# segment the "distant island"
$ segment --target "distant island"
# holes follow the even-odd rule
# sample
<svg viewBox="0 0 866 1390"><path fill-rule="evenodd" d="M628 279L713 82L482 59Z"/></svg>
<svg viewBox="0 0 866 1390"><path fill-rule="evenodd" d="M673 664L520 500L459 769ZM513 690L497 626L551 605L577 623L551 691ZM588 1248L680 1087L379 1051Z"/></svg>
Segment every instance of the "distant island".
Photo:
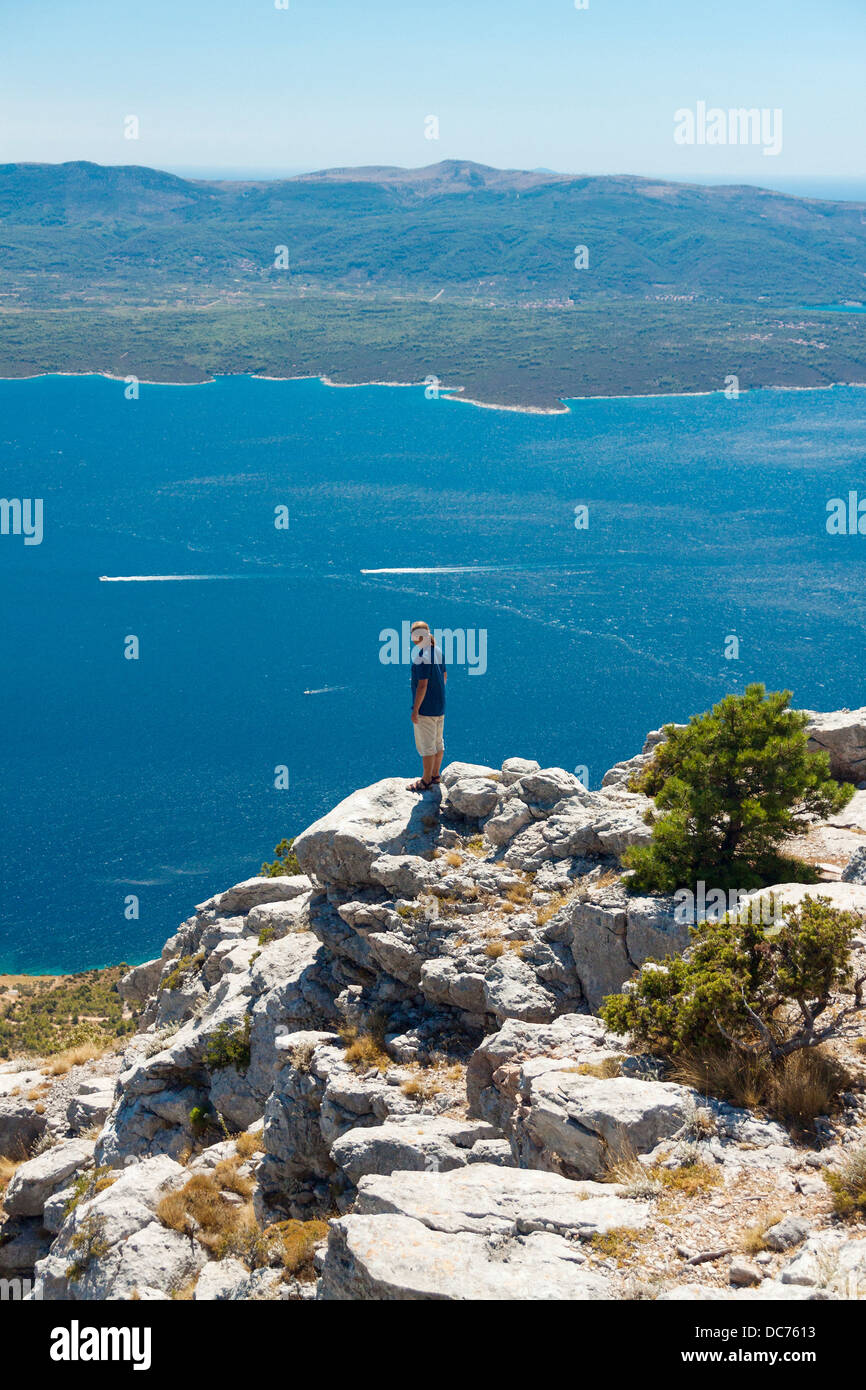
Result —
<svg viewBox="0 0 866 1390"><path fill-rule="evenodd" d="M335 383L415 382L488 404L552 410L566 397L694 392L761 387L815 387L866 380L862 310L866 284L866 205L797 198L750 186L703 187L628 176L590 177L493 169L468 162L449 161L421 169L336 169L275 182L199 181L137 166L10 164L0 166L1 265L0 270L0 377L95 372L143 381L196 382L235 372L281 377L323 376Z"/></svg>

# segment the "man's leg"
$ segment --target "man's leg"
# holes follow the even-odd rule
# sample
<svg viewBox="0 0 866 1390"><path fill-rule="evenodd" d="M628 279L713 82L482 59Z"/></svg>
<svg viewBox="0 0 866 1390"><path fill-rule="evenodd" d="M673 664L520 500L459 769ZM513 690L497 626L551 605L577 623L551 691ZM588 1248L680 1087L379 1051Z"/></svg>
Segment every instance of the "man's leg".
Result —
<svg viewBox="0 0 866 1390"><path fill-rule="evenodd" d="M441 755L432 754L426 755L422 758L423 774L423 780L429 784L438 770L437 760L441 763Z"/></svg>
<svg viewBox="0 0 866 1390"><path fill-rule="evenodd" d="M444 741L443 737L444 731L444 717L439 725L438 734L438 751L435 753L432 771L432 777L438 778L441 768L444 755Z"/></svg>
<svg viewBox="0 0 866 1390"><path fill-rule="evenodd" d="M422 773L423 781L428 787L431 783L433 774L432 770L436 757L435 751L431 751L431 721L430 716L419 716L417 721L413 722L413 729L416 748L422 759ZM409 785L411 790L422 790L420 783L414 783Z"/></svg>

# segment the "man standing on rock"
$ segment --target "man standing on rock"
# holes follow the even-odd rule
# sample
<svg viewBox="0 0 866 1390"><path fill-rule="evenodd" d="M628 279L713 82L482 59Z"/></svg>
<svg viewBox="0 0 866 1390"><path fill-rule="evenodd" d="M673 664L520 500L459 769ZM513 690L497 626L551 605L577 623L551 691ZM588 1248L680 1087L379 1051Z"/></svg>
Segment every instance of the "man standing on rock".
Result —
<svg viewBox="0 0 866 1390"><path fill-rule="evenodd" d="M413 647L411 658L412 718L416 748L422 759L423 776L409 786L410 790L424 793L440 781L440 772L444 751L443 737L447 672L442 652L436 645L428 624L422 620L411 623L410 636Z"/></svg>

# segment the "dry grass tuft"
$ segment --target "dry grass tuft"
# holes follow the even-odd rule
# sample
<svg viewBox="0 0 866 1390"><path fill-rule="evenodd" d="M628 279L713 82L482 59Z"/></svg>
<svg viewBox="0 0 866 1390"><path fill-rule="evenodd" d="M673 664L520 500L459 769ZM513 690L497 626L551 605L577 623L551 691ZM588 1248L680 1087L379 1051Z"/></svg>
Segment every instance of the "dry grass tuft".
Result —
<svg viewBox="0 0 866 1390"><path fill-rule="evenodd" d="M659 1183L663 1191L670 1193L678 1193L688 1197L703 1194L722 1184L721 1174L717 1166L699 1160L676 1168L666 1168L659 1166L652 1170L652 1175Z"/></svg>
<svg viewBox="0 0 866 1390"><path fill-rule="evenodd" d="M44 1070L47 1075L54 1077L65 1075L71 1068L96 1059L104 1055L108 1048L94 1043L83 1043L58 1053L45 1064Z"/></svg>
<svg viewBox="0 0 866 1390"><path fill-rule="evenodd" d="M242 1175L238 1171L245 1161L241 1155L220 1161L214 1170L214 1179L221 1190L231 1192L244 1197L251 1196L255 1186L254 1181L248 1176Z"/></svg>
<svg viewBox="0 0 866 1390"><path fill-rule="evenodd" d="M610 1158L603 1176L603 1181L622 1185L624 1197L640 1200L652 1199L660 1195L661 1185L655 1176L638 1161L635 1150L631 1149L615 1158Z"/></svg>
<svg viewBox="0 0 866 1390"><path fill-rule="evenodd" d="M739 1107L766 1111L788 1124L803 1127L813 1124L816 1117L830 1112L836 1105L839 1094L850 1085L850 1077L834 1057L820 1048L800 1050L781 1059L775 1065L765 1058L751 1058L732 1051L679 1056L674 1062L670 1078L705 1094L722 1098Z"/></svg>
<svg viewBox="0 0 866 1390"><path fill-rule="evenodd" d="M287 1274L301 1282L313 1282L317 1277L313 1261L314 1247L328 1235L328 1221L315 1219L306 1221L289 1220L267 1227L263 1234L272 1252L275 1250Z"/></svg>
<svg viewBox="0 0 866 1390"><path fill-rule="evenodd" d="M0 1198L1 1198L19 1165L17 1161L11 1159L6 1157L0 1157Z"/></svg>
<svg viewBox="0 0 866 1390"><path fill-rule="evenodd" d="M235 1141L237 1153L244 1160L251 1158L255 1153L264 1152L261 1133L246 1131L238 1136Z"/></svg>
<svg viewBox="0 0 866 1390"><path fill-rule="evenodd" d="M563 1068L564 1071L586 1076L590 1076L600 1079L611 1079L621 1076L621 1058L608 1057L599 1062L577 1064Z"/></svg>
<svg viewBox="0 0 866 1390"><path fill-rule="evenodd" d="M492 959L499 959L505 952L505 944L500 940L494 940L489 942L484 948L484 954Z"/></svg>
<svg viewBox="0 0 866 1390"><path fill-rule="evenodd" d="M560 910L568 900L570 894L564 893L556 893L548 903L537 909L536 914L536 923L539 927L547 924Z"/></svg>
<svg viewBox="0 0 866 1390"><path fill-rule="evenodd" d="M782 1220L785 1213L777 1210L762 1217L759 1221L748 1227L744 1233L742 1241L742 1249L744 1253L752 1255L759 1253L767 1248L765 1237L768 1230Z"/></svg>
<svg viewBox="0 0 866 1390"><path fill-rule="evenodd" d="M438 1055L428 1066L421 1066L416 1063L410 1064L414 1075L401 1084L401 1090L405 1095L423 1102L431 1100L445 1090L446 1086L465 1083L466 1064L453 1061L446 1054Z"/></svg>
<svg viewBox="0 0 866 1390"><path fill-rule="evenodd" d="M590 1242L592 1249L603 1258L612 1259L618 1264L626 1263L633 1255L638 1244L649 1238L649 1232L634 1228L622 1227L615 1227L606 1232L593 1234Z"/></svg>
<svg viewBox="0 0 866 1390"><path fill-rule="evenodd" d="M220 1164L213 1174L196 1174L181 1188L164 1196L157 1206L157 1218L168 1228L195 1238L216 1258L221 1259L230 1254L236 1255L247 1262L254 1261L259 1250L262 1233L256 1222L251 1201L247 1200L240 1204L228 1202L223 1194L225 1174L217 1177L224 1165Z"/></svg>
<svg viewBox="0 0 866 1390"><path fill-rule="evenodd" d="M198 1274L177 1287L172 1289L170 1293L171 1300L176 1301L193 1301L195 1290L198 1280Z"/></svg>
<svg viewBox="0 0 866 1390"><path fill-rule="evenodd" d="M863 1219L866 1214L866 1144L860 1144L846 1152L840 1164L833 1170L825 1170L823 1176L832 1194L834 1212L844 1219Z"/></svg>
<svg viewBox="0 0 866 1390"><path fill-rule="evenodd" d="M356 1071L364 1072L374 1068L383 1073L394 1064L384 1045L385 1023L381 1017L375 1016L368 1021L367 1029L363 1032L353 1025L344 1025L339 1030L339 1035L346 1048L345 1059Z"/></svg>

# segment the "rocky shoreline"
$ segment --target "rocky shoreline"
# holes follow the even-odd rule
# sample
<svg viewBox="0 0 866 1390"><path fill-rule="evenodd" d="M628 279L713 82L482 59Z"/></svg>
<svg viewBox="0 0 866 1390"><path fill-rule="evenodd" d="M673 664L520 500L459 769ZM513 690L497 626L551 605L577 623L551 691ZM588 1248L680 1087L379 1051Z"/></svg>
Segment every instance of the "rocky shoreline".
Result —
<svg viewBox="0 0 866 1390"><path fill-rule="evenodd" d="M866 1228L836 1219L823 1173L861 1141L866 1103L866 1058L855 1046L843 1057L850 1082L838 1110L799 1135L765 1113L736 1107L667 1077L663 1065L607 1031L595 1012L643 962L685 949L689 930L672 898L629 896L619 858L628 846L648 841L647 799L626 785L664 735L656 730L636 757L611 769L593 793L568 772L514 757L495 769L453 762L436 791L419 798L393 777L354 793L294 840L300 875L248 879L200 904L155 960L131 969L118 986L125 1005L138 1015L137 1031L122 1047L52 1078L49 1066L32 1060L0 1064L0 1153L7 1179L0 1230L0 1279L26 1281L25 1297L49 1300L516 1299L839 1299L866 1276ZM843 813L809 832L822 884L777 886L782 903L818 893L866 918L866 790L860 789ZM866 709L810 715L811 746L828 751L834 776L861 785L866 777Z"/></svg>

